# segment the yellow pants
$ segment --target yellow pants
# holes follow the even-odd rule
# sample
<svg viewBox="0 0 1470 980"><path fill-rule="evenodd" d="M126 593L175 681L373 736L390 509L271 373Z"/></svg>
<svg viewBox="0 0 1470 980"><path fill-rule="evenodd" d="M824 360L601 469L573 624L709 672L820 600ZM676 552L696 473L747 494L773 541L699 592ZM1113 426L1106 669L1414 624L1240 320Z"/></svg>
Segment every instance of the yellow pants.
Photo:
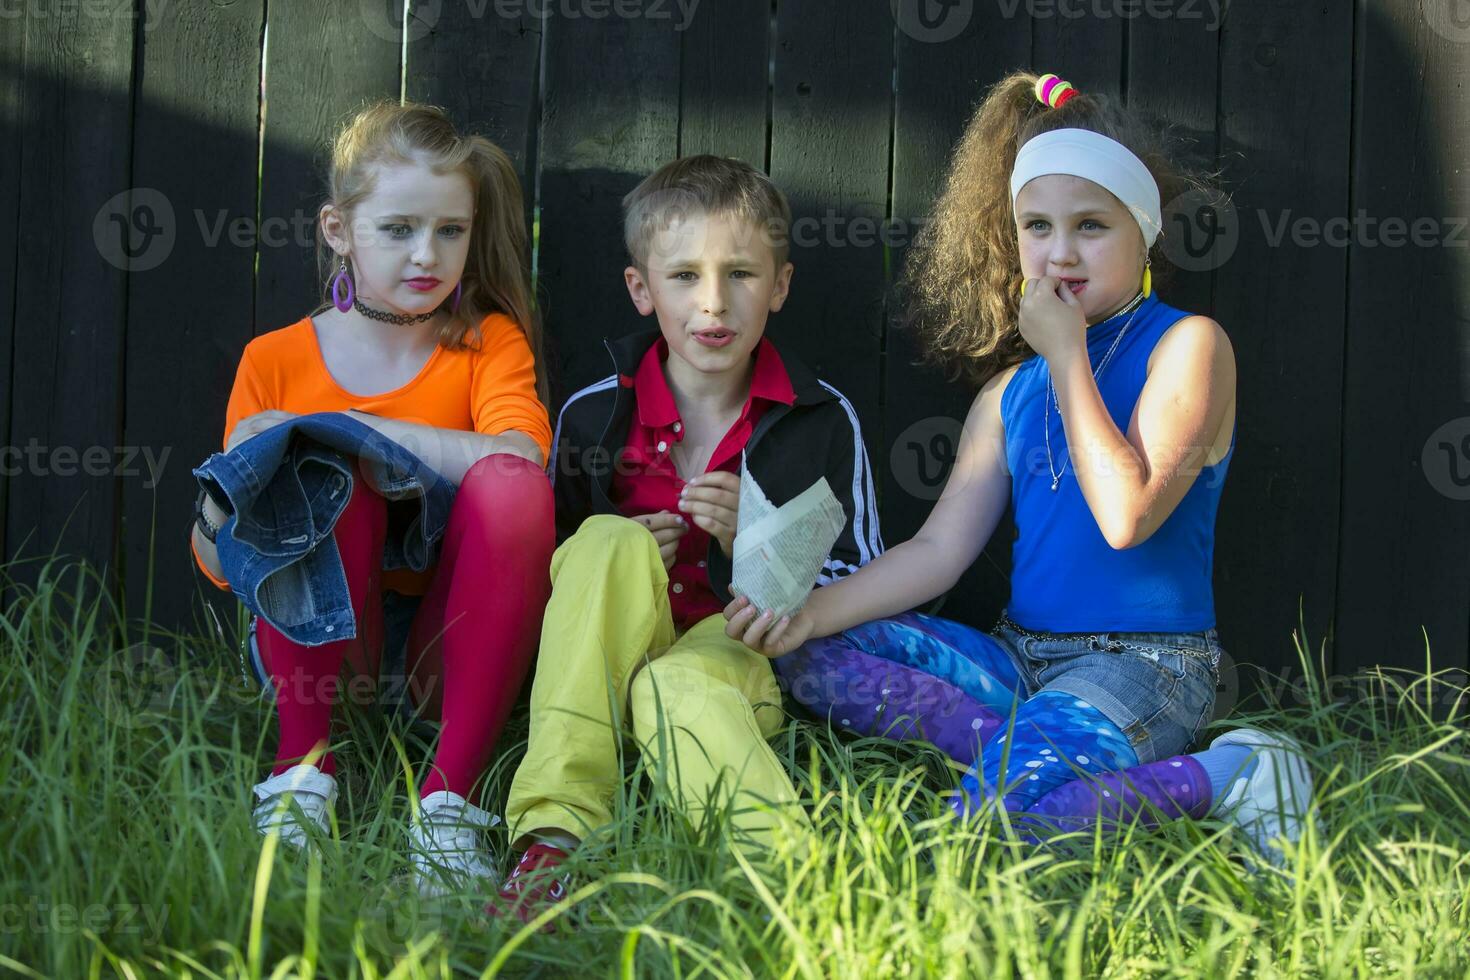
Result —
<svg viewBox="0 0 1470 980"><path fill-rule="evenodd" d="M640 524L619 516L593 515L554 554L551 566L553 590L546 612L533 686L528 751L513 779L506 812L512 840L539 828L560 829L582 838L612 820L611 803L623 777L617 749L626 718L660 788L670 793L696 823L711 801L730 808L734 840L744 848L767 848L777 827L790 820L805 825L790 778L766 740L784 723L780 693L769 660L725 635L723 615L707 617L681 636L675 633L667 595L668 579L653 535Z"/></svg>

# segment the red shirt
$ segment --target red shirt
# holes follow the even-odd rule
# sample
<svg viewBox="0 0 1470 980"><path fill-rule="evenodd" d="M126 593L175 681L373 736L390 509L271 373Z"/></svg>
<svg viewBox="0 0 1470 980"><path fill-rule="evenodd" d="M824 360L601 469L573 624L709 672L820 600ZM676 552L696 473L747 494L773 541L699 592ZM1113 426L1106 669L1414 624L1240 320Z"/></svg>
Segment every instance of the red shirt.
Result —
<svg viewBox="0 0 1470 980"><path fill-rule="evenodd" d="M679 494L685 484L669 454L670 448L683 439L683 424L663 371L669 348L661 338L645 353L633 377L620 376L619 383L634 390L636 412L630 422L625 446L611 483L609 498L623 516L632 517L666 511L684 516L689 530L680 538L674 563L669 572L669 598L674 625L682 631L723 610L725 604L714 594L705 562L712 537L679 510ZM758 420L772 403L793 404L796 396L785 368L774 346L763 338L756 348L750 390L739 417L723 437L711 457L706 472L739 472L740 457Z"/></svg>

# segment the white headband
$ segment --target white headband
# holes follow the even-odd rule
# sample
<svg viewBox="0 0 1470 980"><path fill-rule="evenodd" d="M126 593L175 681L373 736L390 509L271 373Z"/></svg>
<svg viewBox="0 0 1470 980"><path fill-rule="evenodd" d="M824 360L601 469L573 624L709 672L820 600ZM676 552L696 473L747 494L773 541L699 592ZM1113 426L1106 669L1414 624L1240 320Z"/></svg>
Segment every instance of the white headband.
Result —
<svg viewBox="0 0 1470 980"><path fill-rule="evenodd" d="M1092 181L1115 195L1128 209L1139 225L1147 248L1152 246L1161 231L1161 207L1159 190L1152 176L1139 158L1118 141L1089 130L1070 128L1049 131L1036 136L1023 145L1018 153L1010 180L1010 188L1014 213L1016 199L1026 183L1039 176L1059 174L1076 176Z"/></svg>

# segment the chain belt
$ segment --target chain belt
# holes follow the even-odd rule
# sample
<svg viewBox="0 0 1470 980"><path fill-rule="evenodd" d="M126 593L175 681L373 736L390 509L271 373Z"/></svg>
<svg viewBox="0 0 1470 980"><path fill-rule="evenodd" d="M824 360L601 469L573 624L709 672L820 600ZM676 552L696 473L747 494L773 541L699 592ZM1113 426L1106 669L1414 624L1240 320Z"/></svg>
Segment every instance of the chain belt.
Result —
<svg viewBox="0 0 1470 980"><path fill-rule="evenodd" d="M1105 634L1063 633L1051 633L1032 631L1018 625L1003 613L998 620L995 628L1005 627L1021 635L1038 640L1053 641L1058 639L1085 640L1095 647L1112 652L1116 649L1110 644L1104 647L1096 642ZM1181 647L1141 647L1137 649L1158 653L1179 653L1207 658L1213 670L1218 663L1218 657L1205 651L1198 651Z"/></svg>
<svg viewBox="0 0 1470 980"><path fill-rule="evenodd" d="M1065 633L1052 633L1032 631L1018 625L1006 615L1002 614L996 624L996 628L1005 627L1024 636L1040 640L1075 639L1097 640L1101 634Z"/></svg>

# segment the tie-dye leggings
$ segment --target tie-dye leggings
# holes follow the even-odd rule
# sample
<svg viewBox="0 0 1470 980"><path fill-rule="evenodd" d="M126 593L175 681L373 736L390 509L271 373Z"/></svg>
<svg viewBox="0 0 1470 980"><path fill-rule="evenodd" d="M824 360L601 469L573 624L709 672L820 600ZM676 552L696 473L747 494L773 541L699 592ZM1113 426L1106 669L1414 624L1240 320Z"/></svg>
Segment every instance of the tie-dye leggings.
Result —
<svg viewBox="0 0 1470 980"><path fill-rule="evenodd" d="M1214 700L1219 649L1214 629L1199 634L1121 633L1080 635L1026 633L1004 618L991 634L933 616L909 612L815 641L774 662L781 684L799 704L841 728L860 734L929 741L969 770L953 806L962 814L997 796L1009 814L1026 814L1052 828L1078 829L1096 820L1155 822L1184 815L1203 816L1211 801L1208 777L1197 761L1182 754L1209 719Z"/></svg>

